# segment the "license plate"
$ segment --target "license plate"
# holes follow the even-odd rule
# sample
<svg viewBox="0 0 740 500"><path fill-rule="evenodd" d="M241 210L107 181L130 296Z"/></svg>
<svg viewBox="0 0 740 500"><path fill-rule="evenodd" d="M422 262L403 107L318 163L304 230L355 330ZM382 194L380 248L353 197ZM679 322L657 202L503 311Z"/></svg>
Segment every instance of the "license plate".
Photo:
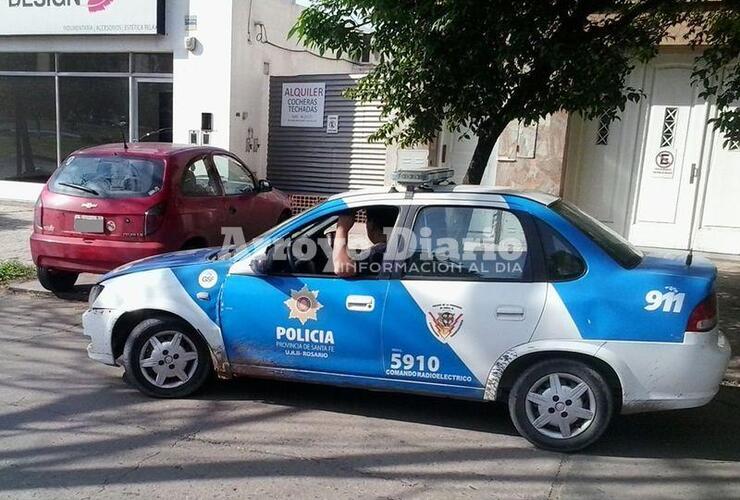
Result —
<svg viewBox="0 0 740 500"><path fill-rule="evenodd" d="M104 218L101 216L75 215L74 226L75 231L82 233L104 233Z"/></svg>

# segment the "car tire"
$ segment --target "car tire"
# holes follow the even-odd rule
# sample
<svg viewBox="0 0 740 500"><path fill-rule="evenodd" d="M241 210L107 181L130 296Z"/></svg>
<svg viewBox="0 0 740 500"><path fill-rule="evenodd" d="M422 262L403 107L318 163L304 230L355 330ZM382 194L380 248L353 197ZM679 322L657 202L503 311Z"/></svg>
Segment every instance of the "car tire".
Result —
<svg viewBox="0 0 740 500"><path fill-rule="evenodd" d="M129 382L144 394L159 398L178 398L190 395L202 387L208 378L212 370L210 350L206 343L196 331L184 322L173 318L152 318L139 323L130 334L125 344L122 358Z"/></svg>
<svg viewBox="0 0 740 500"><path fill-rule="evenodd" d="M79 275L78 273L56 270L45 267L39 267L37 270L37 274L38 280L42 287L54 293L60 293L72 291Z"/></svg>
<svg viewBox="0 0 740 500"><path fill-rule="evenodd" d="M573 452L587 447L600 438L610 423L615 407L611 389L602 375L590 366L582 362L569 359L553 359L536 363L524 371L517 379L509 395L508 405L511 418L518 432L537 447L557 452Z"/></svg>

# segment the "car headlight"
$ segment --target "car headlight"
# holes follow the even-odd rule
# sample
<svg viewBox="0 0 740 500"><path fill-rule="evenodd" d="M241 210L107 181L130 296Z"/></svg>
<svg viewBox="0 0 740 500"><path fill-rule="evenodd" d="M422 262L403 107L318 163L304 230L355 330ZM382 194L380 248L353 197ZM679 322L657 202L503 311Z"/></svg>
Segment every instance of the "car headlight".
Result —
<svg viewBox="0 0 740 500"><path fill-rule="evenodd" d="M94 285L91 289L89 296L88 303L89 301L89 307L92 308L95 302L98 297L102 292L105 286L97 284L99 285Z"/></svg>

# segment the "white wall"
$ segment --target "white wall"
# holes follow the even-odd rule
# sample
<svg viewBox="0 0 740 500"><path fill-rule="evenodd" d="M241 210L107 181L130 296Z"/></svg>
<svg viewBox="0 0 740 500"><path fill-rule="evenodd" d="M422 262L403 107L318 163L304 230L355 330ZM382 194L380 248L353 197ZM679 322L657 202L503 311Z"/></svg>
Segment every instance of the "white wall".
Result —
<svg viewBox="0 0 740 500"><path fill-rule="evenodd" d="M231 64L231 25L229 21L231 17L233 0L189 0L187 9L178 15L177 21L180 34L174 56L173 139L174 143L188 143L188 130L201 130L201 113L208 112L213 114L213 131L211 135L211 145L229 148ZM184 26L184 15L197 16L197 29L186 34ZM190 52L184 49L185 35L197 38L196 51Z"/></svg>
<svg viewBox="0 0 740 500"><path fill-rule="evenodd" d="M232 23L230 143L229 149L244 159L259 176L265 176L267 162L269 83L270 76L286 76L306 74L339 73L357 73L362 67L347 62L325 59L303 52L293 52L268 45L257 40L258 29L255 22L263 23L268 41L283 47L295 50L305 49L293 39L288 40L287 35L303 8L291 0L234 0ZM260 144L258 151L246 152L246 141L250 128ZM265 63L269 63L269 74L265 74ZM244 111L248 116L243 119ZM237 111L242 116L236 117Z"/></svg>

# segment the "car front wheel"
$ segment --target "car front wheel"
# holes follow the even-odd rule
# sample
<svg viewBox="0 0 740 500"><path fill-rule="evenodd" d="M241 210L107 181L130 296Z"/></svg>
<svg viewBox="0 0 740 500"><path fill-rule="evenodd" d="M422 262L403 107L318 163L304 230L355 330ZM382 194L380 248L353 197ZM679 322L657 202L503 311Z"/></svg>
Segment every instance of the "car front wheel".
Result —
<svg viewBox="0 0 740 500"><path fill-rule="evenodd" d="M164 318L152 318L144 321L135 327L126 342L123 354L123 362L129 381L142 392L150 396L162 398L173 398L189 396L203 386L211 371L211 363L209 349L204 340L186 324L176 319Z"/></svg>
<svg viewBox="0 0 740 500"><path fill-rule="evenodd" d="M554 451L569 452L580 450L590 445L600 437L609 425L614 409L614 404L611 389L602 375L586 364L578 361L566 359L554 359L537 363L524 371L516 381L509 396L509 411L514 424L520 434L538 447Z"/></svg>

